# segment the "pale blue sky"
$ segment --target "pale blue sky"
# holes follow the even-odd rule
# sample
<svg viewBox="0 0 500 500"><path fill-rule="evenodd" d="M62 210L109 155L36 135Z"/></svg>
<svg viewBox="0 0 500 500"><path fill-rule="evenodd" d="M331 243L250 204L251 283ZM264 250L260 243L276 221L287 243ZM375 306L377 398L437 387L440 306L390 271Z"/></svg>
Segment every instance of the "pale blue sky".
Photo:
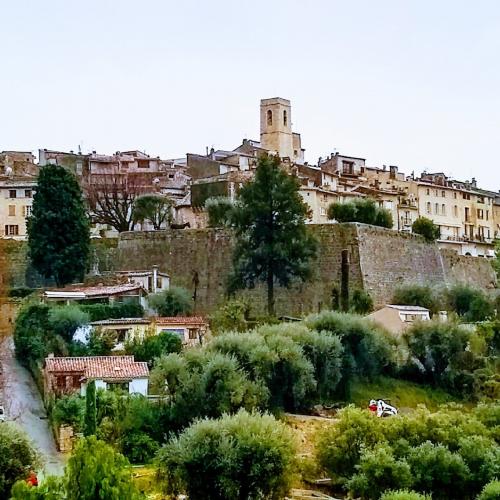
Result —
<svg viewBox="0 0 500 500"><path fill-rule="evenodd" d="M493 0L333 1L221 1L37 0L0 1L0 149L78 149L106 152L136 148L164 157L177 157L189 152L205 152L205 147L234 148L243 137L259 138L259 98L279 96L291 99L294 130L300 132L310 164L336 149L341 153L365 157L369 165L396 164L404 171L444 171L462 180L476 175L482 187L500 190L500 160L497 154L500 131L500 2Z"/></svg>

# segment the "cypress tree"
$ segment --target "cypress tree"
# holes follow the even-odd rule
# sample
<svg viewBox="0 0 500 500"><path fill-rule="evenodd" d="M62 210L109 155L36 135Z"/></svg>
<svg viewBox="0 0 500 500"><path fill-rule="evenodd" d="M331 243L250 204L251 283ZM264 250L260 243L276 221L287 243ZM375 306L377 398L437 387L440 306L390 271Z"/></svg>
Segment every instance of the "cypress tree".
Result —
<svg viewBox="0 0 500 500"><path fill-rule="evenodd" d="M36 270L47 279L54 279L57 285L61 286L77 280L82 280L87 266L90 248L89 220L87 216L81 190L76 178L72 173L62 167L54 165L48 165L41 168L38 178L38 185L33 201L32 214L27 221L29 256Z"/></svg>
<svg viewBox="0 0 500 500"><path fill-rule="evenodd" d="M84 422L84 435L87 436L95 435L96 433L97 421L96 396L96 392L95 381L93 380L87 384L86 393L86 408Z"/></svg>

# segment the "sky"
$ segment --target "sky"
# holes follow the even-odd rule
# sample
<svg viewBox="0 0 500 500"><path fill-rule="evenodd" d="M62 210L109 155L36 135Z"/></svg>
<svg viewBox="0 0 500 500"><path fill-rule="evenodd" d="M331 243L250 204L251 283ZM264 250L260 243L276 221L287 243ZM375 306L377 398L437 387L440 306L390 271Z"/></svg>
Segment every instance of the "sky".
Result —
<svg viewBox="0 0 500 500"><path fill-rule="evenodd" d="M181 0L87 0L83 2L63 0L0 0L0 151L49 149L95 151L102 153L138 149L163 158L183 157L187 152L204 153L207 146L231 150L245 138L259 139L259 99L278 96L291 99L293 130L301 133L307 161L311 164L333 152L366 158L368 166L397 165L402 172L442 171L461 181L475 177L482 188L500 190L500 160L497 153L500 136L500 3L496 0L383 0L375 1L301 0L215 0L207 1Z"/></svg>

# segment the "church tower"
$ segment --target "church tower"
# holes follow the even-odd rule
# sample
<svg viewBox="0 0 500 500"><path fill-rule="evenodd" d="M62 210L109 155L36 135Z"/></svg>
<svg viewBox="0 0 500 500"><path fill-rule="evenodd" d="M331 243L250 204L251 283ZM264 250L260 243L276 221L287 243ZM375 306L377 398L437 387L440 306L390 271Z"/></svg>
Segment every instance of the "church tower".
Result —
<svg viewBox="0 0 500 500"><path fill-rule="evenodd" d="M287 157L293 160L297 153L294 154L293 143L294 143L291 125L291 105L289 100L277 97L276 98L262 99L260 103L260 141L263 148L278 154L281 158Z"/></svg>

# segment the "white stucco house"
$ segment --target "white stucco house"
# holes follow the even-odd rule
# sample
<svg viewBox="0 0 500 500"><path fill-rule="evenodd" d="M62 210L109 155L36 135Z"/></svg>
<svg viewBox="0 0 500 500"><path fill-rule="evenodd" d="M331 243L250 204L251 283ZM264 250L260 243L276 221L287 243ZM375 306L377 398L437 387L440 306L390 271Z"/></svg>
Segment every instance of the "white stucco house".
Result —
<svg viewBox="0 0 500 500"><path fill-rule="evenodd" d="M46 397L70 394L78 392L84 397L89 382L95 381L96 389L112 390L118 388L132 394L148 395L149 370L146 362L136 362L133 356L97 356L75 357L58 357L50 356L45 359L44 376L44 391Z"/></svg>

